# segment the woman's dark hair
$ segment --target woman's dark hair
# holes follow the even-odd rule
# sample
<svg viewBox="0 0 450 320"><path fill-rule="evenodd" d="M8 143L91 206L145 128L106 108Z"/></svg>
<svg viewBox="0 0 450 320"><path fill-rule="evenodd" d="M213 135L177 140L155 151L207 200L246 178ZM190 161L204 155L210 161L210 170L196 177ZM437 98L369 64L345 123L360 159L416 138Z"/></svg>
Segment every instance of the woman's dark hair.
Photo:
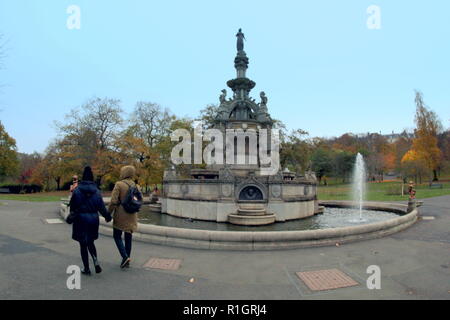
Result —
<svg viewBox="0 0 450 320"><path fill-rule="evenodd" d="M86 166L84 169L82 177L83 182L84 181L94 181L94 176L92 170L90 166Z"/></svg>

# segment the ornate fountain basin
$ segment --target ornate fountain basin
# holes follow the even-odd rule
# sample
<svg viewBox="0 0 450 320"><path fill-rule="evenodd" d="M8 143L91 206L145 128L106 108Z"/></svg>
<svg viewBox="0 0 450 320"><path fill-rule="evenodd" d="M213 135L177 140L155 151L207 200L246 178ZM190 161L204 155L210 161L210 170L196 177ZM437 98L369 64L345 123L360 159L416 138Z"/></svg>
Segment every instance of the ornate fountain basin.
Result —
<svg viewBox="0 0 450 320"><path fill-rule="evenodd" d="M386 236L404 230L416 222L418 215L418 208L406 214L407 205L394 203L365 202L364 208L394 212L400 215L384 221L359 225L324 229L291 231L225 231L201 230L163 226L139 223L138 230L134 237L139 240L156 244L181 247L223 250L262 250L289 249L305 247L333 245L355 241L366 240ZM347 207L355 203L347 201L323 201L319 204L326 206L336 206ZM111 223L106 223L101 216L100 233L112 236L112 228ZM67 205L62 202L60 213L64 219L68 213Z"/></svg>

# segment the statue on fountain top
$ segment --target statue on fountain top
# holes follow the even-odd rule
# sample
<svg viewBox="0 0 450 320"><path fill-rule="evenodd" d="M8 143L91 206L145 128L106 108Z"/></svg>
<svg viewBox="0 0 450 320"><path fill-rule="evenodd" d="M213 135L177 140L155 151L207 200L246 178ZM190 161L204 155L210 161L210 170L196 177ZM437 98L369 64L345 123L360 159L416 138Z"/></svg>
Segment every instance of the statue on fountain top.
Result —
<svg viewBox="0 0 450 320"><path fill-rule="evenodd" d="M244 51L244 43L245 37L243 33L241 27L238 31L237 35L236 33L237 41L237 51L239 52Z"/></svg>

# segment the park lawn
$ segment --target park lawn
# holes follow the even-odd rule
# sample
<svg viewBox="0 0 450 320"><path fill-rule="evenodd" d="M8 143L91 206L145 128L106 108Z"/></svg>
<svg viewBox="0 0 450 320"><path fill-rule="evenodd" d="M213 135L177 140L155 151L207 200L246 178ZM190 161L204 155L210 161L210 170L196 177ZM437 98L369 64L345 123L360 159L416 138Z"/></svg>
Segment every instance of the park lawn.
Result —
<svg viewBox="0 0 450 320"><path fill-rule="evenodd" d="M20 201L43 202L58 202L63 198L67 197L70 193L67 191L55 191L51 192L44 192L28 194L0 194L0 201L3 200L14 200Z"/></svg>
<svg viewBox="0 0 450 320"><path fill-rule="evenodd" d="M394 189L401 191L401 181L387 181L383 182L374 182L368 183L367 187L365 201L408 201L408 196L407 194L402 197L401 194L397 195L388 195L386 191ZM10 200L42 202L59 202L61 198L65 198L69 195L69 191L56 191L52 192L45 192L30 194L0 194L0 205L2 200ZM352 200L352 189L351 184L334 184L325 186L321 185L318 188L318 200ZM427 183L416 186L416 199L422 199L446 195L450 195L450 181L446 181L437 183L443 183L443 189L430 189ZM109 196L110 192L102 192L103 196Z"/></svg>
<svg viewBox="0 0 450 320"><path fill-rule="evenodd" d="M48 196L37 194L31 194L33 195L27 194L0 194L0 200L14 200L21 201L42 202L56 202L60 201L61 197L62 196Z"/></svg>
<svg viewBox="0 0 450 320"><path fill-rule="evenodd" d="M368 183L367 187L365 201L408 201L408 195L401 196L401 181L388 181L386 182L374 182ZM339 185L318 186L318 200L352 200L352 188L351 184L337 184ZM443 189L430 189L428 184L416 185L416 199L422 199L446 195L450 195L450 182L437 182L443 184ZM399 194L394 195L388 194L388 190L397 190Z"/></svg>

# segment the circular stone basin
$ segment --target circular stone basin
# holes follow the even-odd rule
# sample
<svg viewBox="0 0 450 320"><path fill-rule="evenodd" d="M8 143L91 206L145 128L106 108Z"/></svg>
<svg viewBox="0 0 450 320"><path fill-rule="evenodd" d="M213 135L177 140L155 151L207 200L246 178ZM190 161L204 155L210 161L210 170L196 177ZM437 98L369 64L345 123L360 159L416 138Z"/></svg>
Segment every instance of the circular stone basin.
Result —
<svg viewBox="0 0 450 320"><path fill-rule="evenodd" d="M177 217L166 214L151 212L148 206L144 206L139 213L139 222L143 224L148 224L178 228L207 230L230 231L283 231L306 230L312 230L343 227L354 226L379 222L398 217L400 215L393 212L369 210L362 210L362 221L360 217L359 209L326 207L323 214L315 215L307 218L275 223L269 225L259 226L246 226L236 225L225 222L216 222L195 220Z"/></svg>
<svg viewBox="0 0 450 320"><path fill-rule="evenodd" d="M350 201L320 201L319 205L326 207L324 213L308 218L284 222L278 222L271 225L250 227L230 224L179 218L164 214L150 212L150 206L146 202L139 214L140 222L134 237L139 240L156 244L201 249L226 250L265 250L288 249L332 245L377 238L389 235L404 230L416 222L418 218L418 209L413 206L411 210L407 204L395 203L365 202L361 222L358 209L353 209L355 204ZM112 236L112 226L101 217L99 233ZM63 200L60 206L60 214L65 219L69 213L68 202Z"/></svg>

